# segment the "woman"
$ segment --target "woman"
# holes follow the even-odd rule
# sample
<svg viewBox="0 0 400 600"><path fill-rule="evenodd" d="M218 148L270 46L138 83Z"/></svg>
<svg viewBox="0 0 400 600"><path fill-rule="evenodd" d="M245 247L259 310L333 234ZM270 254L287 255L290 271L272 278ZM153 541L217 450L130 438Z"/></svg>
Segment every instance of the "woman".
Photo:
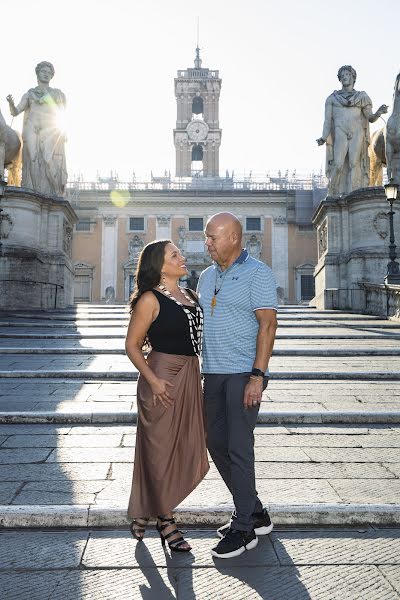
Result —
<svg viewBox="0 0 400 600"><path fill-rule="evenodd" d="M138 541L142 540L150 516L157 516L157 527L163 547L167 541L171 551L188 552L191 548L177 528L171 511L190 494L204 477L209 469L205 441L202 396L198 357L201 349L202 312L194 293L178 286L179 279L187 273L184 258L176 246L168 239L147 244L140 255L136 275L136 286L130 301L132 314L126 338L126 353L140 373L137 390L138 420L133 481L127 516L132 517L131 532ZM152 348L146 359L142 353L146 344Z"/></svg>

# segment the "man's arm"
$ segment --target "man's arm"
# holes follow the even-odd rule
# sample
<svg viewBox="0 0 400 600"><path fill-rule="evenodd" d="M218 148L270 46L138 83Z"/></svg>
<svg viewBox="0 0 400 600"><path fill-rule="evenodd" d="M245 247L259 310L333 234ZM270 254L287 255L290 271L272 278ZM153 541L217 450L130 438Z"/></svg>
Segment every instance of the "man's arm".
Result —
<svg viewBox="0 0 400 600"><path fill-rule="evenodd" d="M277 326L277 318L275 309L259 309L254 311L259 325L256 346L256 355L253 367L259 369L264 373L267 370L269 361L272 354ZM263 390L263 377L259 377L251 376L249 381L246 386L243 400L245 408L249 408L260 403Z"/></svg>
<svg viewBox="0 0 400 600"><path fill-rule="evenodd" d="M8 95L6 98L9 104L10 112L13 117L17 116L27 108L29 96L28 93L24 94L18 106L15 106L14 100L12 95Z"/></svg>

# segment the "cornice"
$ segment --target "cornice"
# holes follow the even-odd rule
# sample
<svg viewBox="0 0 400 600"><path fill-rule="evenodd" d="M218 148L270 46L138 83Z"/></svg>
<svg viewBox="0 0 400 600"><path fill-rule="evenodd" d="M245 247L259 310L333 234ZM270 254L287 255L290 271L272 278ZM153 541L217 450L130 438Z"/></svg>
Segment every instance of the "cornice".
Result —
<svg viewBox="0 0 400 600"><path fill-rule="evenodd" d="M47 206L50 210L60 208L64 209L64 212L68 213L70 222L74 224L78 221L78 217L70 202L62 197L42 194L27 188L11 186L6 186L4 196L5 200L10 199L17 198L22 200L35 201L41 205Z"/></svg>

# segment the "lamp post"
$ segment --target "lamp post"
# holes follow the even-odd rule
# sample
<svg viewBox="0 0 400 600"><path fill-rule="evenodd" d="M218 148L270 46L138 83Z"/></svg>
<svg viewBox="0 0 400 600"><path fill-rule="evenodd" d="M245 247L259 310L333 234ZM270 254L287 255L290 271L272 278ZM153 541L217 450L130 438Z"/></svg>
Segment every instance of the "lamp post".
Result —
<svg viewBox="0 0 400 600"><path fill-rule="evenodd" d="M385 279L385 284L393 284L400 285L400 266L396 260L396 248L394 235L393 216L395 213L393 210L393 202L396 200L399 186L393 179L390 179L389 183L384 186L386 197L390 205L390 210L388 213L389 218L390 234L389 256L390 260L387 266L387 273Z"/></svg>
<svg viewBox="0 0 400 600"><path fill-rule="evenodd" d="M0 258L2 255L2 245L1 238L2 240L1 234L2 214L3 210L1 207L1 203L4 197L5 193L5 189L7 184L5 180L0 175Z"/></svg>

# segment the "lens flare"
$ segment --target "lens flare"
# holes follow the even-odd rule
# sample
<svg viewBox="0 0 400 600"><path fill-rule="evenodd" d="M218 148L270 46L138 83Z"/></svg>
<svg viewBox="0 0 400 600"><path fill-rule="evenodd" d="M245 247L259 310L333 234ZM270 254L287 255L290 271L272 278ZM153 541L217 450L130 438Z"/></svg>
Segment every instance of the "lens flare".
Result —
<svg viewBox="0 0 400 600"><path fill-rule="evenodd" d="M122 208L126 206L130 199L130 195L128 190L114 190L110 193L110 197L113 204L118 208Z"/></svg>

